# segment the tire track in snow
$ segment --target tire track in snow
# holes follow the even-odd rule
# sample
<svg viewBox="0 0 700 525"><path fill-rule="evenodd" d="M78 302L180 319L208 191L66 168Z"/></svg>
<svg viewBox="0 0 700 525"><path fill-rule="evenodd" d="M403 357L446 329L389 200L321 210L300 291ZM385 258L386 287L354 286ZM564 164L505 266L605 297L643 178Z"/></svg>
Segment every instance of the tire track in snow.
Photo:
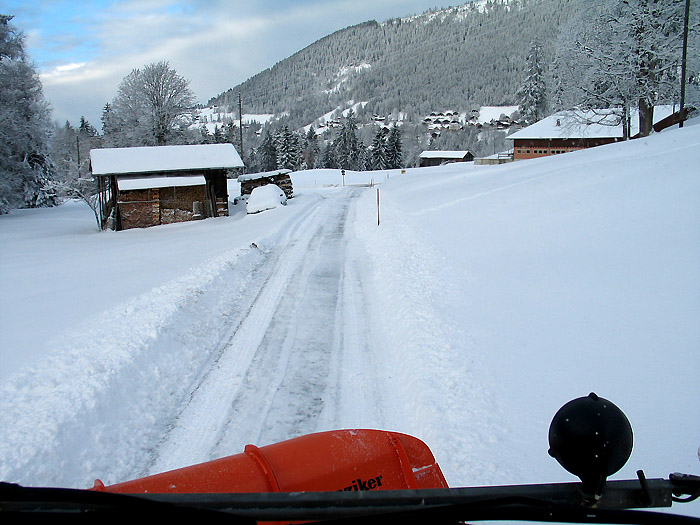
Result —
<svg viewBox="0 0 700 525"><path fill-rule="evenodd" d="M247 309L236 316L229 326L221 329L230 335L224 341L220 355L206 375L193 391L188 402L174 423L172 429L155 452L154 461L149 469L149 473L156 473L209 460L211 452L227 419L228 409L245 376L245 372L252 359L288 283L293 278L312 236L311 232L313 225L321 221L323 201L319 201L288 227L284 236L274 247L275 252L257 272L259 276L259 287L250 293L253 297Z"/></svg>
<svg viewBox="0 0 700 525"><path fill-rule="evenodd" d="M247 442L262 445L281 441L296 436L337 427L340 409L345 407L340 401L342 354L345 344L342 339L347 331L358 332L358 323L345 315L344 294L347 279L345 273L348 242L345 229L353 196L359 195L356 189L348 198L346 192L332 198L334 204L315 233L300 267L298 279L290 282L253 364L249 367L246 388L241 388L232 408L230 423L222 434L217 456L241 450Z"/></svg>
<svg viewBox="0 0 700 525"><path fill-rule="evenodd" d="M363 374L358 361L366 360L369 346L363 332L367 326L357 263L346 257L348 250L345 227L354 198L362 190L350 190L323 199L288 229L288 236L274 248L276 253L259 272L263 281L249 308L229 329L231 335L220 357L196 390L157 453L157 458L149 471L154 473L241 452L247 443L263 445L307 433L334 428L340 423L354 421L353 415L340 416L339 409L348 407L348 400L360 390L368 394L357 404L360 413L378 412L379 395L364 383L371 381L375 374Z"/></svg>

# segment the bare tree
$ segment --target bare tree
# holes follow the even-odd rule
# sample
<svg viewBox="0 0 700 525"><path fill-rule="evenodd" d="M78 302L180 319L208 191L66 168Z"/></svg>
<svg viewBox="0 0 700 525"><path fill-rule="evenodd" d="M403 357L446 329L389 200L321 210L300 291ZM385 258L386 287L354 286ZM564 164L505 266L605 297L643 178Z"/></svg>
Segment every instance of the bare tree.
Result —
<svg viewBox="0 0 700 525"><path fill-rule="evenodd" d="M104 132L107 143L116 146L165 145L174 141L179 131L191 122L196 113L195 104L195 97L189 86L189 82L170 67L167 60L147 65L142 69L134 69L123 80L119 87L117 95L103 118Z"/></svg>

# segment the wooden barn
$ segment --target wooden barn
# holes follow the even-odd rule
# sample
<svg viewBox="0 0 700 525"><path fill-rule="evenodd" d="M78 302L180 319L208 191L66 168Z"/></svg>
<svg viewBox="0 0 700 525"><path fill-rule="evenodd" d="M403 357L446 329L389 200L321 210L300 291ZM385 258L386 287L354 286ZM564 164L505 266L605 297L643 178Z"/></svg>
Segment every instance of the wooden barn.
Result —
<svg viewBox="0 0 700 525"><path fill-rule="evenodd" d="M124 148L95 149L90 152L91 170L100 187L100 215L103 228L122 230L228 215L228 191L227 178L234 170L244 167L243 162L232 144L211 144Z"/></svg>
<svg viewBox="0 0 700 525"><path fill-rule="evenodd" d="M474 160L474 155L465 149L464 151L424 151L420 154L419 161L419 167L436 166L454 162L469 162Z"/></svg>
<svg viewBox="0 0 700 525"><path fill-rule="evenodd" d="M616 115L610 110L607 115L600 113L563 111L545 118L510 135L505 139L513 141L513 160L519 160L565 153L616 142L623 140L623 127ZM675 112L673 106L656 106L654 112L654 124L666 119ZM631 125L630 133L633 139L638 133L638 115L633 110L630 121Z"/></svg>
<svg viewBox="0 0 700 525"><path fill-rule="evenodd" d="M287 199L293 198L293 188L292 181L290 176L291 170L287 169L281 169L273 171L239 175L237 180L240 184L242 196L250 195L255 188L271 184L276 185L284 191Z"/></svg>

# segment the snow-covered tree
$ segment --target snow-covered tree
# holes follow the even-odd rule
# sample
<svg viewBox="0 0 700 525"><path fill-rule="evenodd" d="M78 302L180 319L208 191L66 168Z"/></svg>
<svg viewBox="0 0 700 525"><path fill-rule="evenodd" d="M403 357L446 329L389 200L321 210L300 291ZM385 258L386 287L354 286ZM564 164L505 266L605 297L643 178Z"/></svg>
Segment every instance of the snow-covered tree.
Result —
<svg viewBox="0 0 700 525"><path fill-rule="evenodd" d="M277 147L274 139L268 128L265 133L263 140L256 152L262 171L271 171L277 168Z"/></svg>
<svg viewBox="0 0 700 525"><path fill-rule="evenodd" d="M537 42L532 42L526 61L527 65L525 81L517 93L518 101L523 119L528 123L533 123L539 121L545 116L546 106L545 60L543 48L541 44Z"/></svg>
<svg viewBox="0 0 700 525"><path fill-rule="evenodd" d="M351 169L356 170L360 169L360 160L361 150L364 146L357 137L357 123L354 112L350 110L344 120L340 133L334 143L335 154L337 163L339 168Z"/></svg>
<svg viewBox="0 0 700 525"><path fill-rule="evenodd" d="M240 132L238 127L233 121L229 121L225 126L223 133L224 135L224 141L235 145L236 149L240 152L242 151L240 145Z"/></svg>
<svg viewBox="0 0 700 525"><path fill-rule="evenodd" d="M276 168L281 169L288 169L293 170L297 169L300 163L301 156L300 143L296 134L289 130L288 126L285 126L279 134L277 140L277 164Z"/></svg>
<svg viewBox="0 0 700 525"><path fill-rule="evenodd" d="M337 161L333 142L329 141L324 147L322 155L321 164L323 168L337 168Z"/></svg>
<svg viewBox="0 0 700 525"><path fill-rule="evenodd" d="M171 143L175 140L179 132L190 123L196 112L194 95L189 86L189 82L170 67L167 60L147 65L142 69L134 69L122 80L117 95L109 107L109 112L103 112L103 120L105 137L112 146L164 145Z"/></svg>
<svg viewBox="0 0 700 525"><path fill-rule="evenodd" d="M685 0L597 0L587 3L587 7L563 29L556 61L557 70L554 74L558 92L554 98L563 106L591 109L621 108L620 118L626 123L630 108L638 107L640 135L644 136L652 131L654 104L678 101L680 88L679 71L682 54L682 32ZM698 21L696 17L691 28L691 42L697 38ZM697 69L697 53L693 53L696 62L690 67Z"/></svg>
<svg viewBox="0 0 700 525"><path fill-rule="evenodd" d="M79 126L75 129L68 121L62 126L56 125L53 135L50 153L54 168L55 176L47 185L60 199L79 199L85 202L93 211L98 229L101 229L101 221L99 215L99 189L97 181L91 175L89 163L89 153L91 149L101 147L102 138L95 129L85 118L81 117Z"/></svg>
<svg viewBox="0 0 700 525"><path fill-rule="evenodd" d="M56 203L56 197L46 186L53 175L51 162L48 155L51 128L49 107L43 96L42 86L35 70L25 53L23 35L11 22L12 16L0 15L0 213L5 213L13 208L51 205Z"/></svg>
<svg viewBox="0 0 700 525"><path fill-rule="evenodd" d="M376 132L370 147L370 167L374 170L380 170L387 169L387 141L388 129L382 126Z"/></svg>
<svg viewBox="0 0 700 525"><path fill-rule="evenodd" d="M318 141L318 137L312 125L310 126L304 138L303 144L302 157L303 166L307 169L314 169L319 159L320 151L320 147Z"/></svg>
<svg viewBox="0 0 700 525"><path fill-rule="evenodd" d="M401 130L397 126L393 126L390 131L387 141L387 167L391 169L397 169L402 167L403 161Z"/></svg>

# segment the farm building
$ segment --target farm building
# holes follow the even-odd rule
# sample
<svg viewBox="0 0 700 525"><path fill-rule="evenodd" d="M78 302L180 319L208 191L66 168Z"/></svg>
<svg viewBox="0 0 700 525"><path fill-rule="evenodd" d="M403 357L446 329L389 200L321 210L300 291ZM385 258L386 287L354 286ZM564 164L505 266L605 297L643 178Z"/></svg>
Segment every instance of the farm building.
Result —
<svg viewBox="0 0 700 525"><path fill-rule="evenodd" d="M420 154L419 167L433 166L437 166L448 163L457 162L466 162L473 161L474 157L472 153L466 150L464 151L424 151Z"/></svg>
<svg viewBox="0 0 700 525"><path fill-rule="evenodd" d="M95 149L90 152L91 170L100 187L100 215L103 228L122 230L228 215L228 194L227 175L234 170L245 166L232 144L211 144L124 148Z"/></svg>
<svg viewBox="0 0 700 525"><path fill-rule="evenodd" d="M250 195L255 188L271 184L276 185L284 191L287 199L293 198L293 187L290 175L291 170L287 169L281 169L279 170L249 174L239 175L238 179L241 189L241 195Z"/></svg>
<svg viewBox="0 0 700 525"><path fill-rule="evenodd" d="M513 159L518 160L547 156L603 145L623 140L623 128L621 119L610 111L604 114L591 112L581 112L563 111L545 118L506 137L507 140L513 140ZM654 124L667 120L674 112L673 106L656 106L654 112ZM633 110L630 121L630 135L633 137L638 134L638 116Z"/></svg>

